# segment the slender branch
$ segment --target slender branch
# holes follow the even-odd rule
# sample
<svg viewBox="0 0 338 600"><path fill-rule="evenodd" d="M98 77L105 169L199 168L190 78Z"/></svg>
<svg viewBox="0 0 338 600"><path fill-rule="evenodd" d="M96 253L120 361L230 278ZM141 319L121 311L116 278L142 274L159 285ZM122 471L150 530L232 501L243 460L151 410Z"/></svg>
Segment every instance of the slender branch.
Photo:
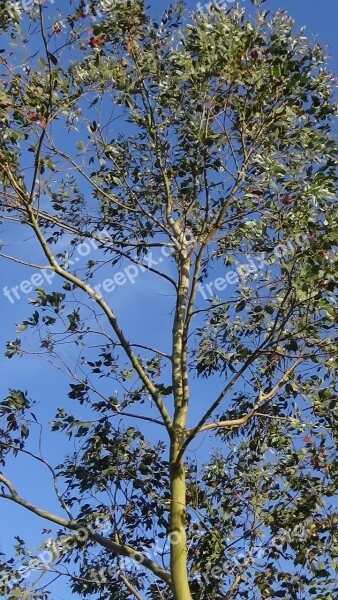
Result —
<svg viewBox="0 0 338 600"><path fill-rule="evenodd" d="M110 201L122 208L124 210L128 210L128 212L138 212L137 210L130 207L127 207L119 203L116 196L109 194L95 183L83 170L76 162L71 159L68 155L54 147L50 139L52 146L52 150L70 162L79 173L100 193ZM141 204L135 193L125 179L125 183L127 186L129 191L132 195L136 203L143 214L151 220L159 227L161 231L165 231L171 239L170 232L168 232L162 223L158 220L154 214L148 212Z"/></svg>
<svg viewBox="0 0 338 600"><path fill-rule="evenodd" d="M198 432L199 433L213 429L220 428L225 428L238 427L242 425L247 423L255 414L259 407L258 402L249 413L240 418L230 420L226 420L210 423L200 428ZM191 432L194 430L190 430Z"/></svg>
<svg viewBox="0 0 338 600"><path fill-rule="evenodd" d="M112 249L106 244L110 240L106 240L93 232L81 231L74 227L69 225L50 215L33 207L32 208L35 217L49 221L55 224L65 231L68 231L83 238L88 238L98 242L104 248ZM165 273L156 269L133 257L116 246L128 246L131 248L137 248L142 246L139 244L125 243L118 241L113 249L115 253L146 270L160 276L170 282L176 290L177 286L175 280ZM40 269L49 269L49 266L42 266L26 263L20 259L16 259L13 257L2 254L0 254L3 257L16 262L32 267ZM144 244L143 247L172 247L172 244L161 243L153 244Z"/></svg>
<svg viewBox="0 0 338 600"><path fill-rule="evenodd" d="M233 386L250 365L251 365L258 355L272 343L272 339L277 329L278 320L285 304L291 292L291 286L287 291L282 301L279 309L277 313L275 321L270 331L268 336L247 359L239 370L234 375L210 407L205 413L193 430L191 430L183 444L180 452L178 456L178 460L182 457L187 447L197 434L221 403L224 398ZM281 322L280 331L282 330L288 316Z"/></svg>
<svg viewBox="0 0 338 600"><path fill-rule="evenodd" d="M171 361L172 361L172 356L169 355L165 353L154 348L139 344L131 344L131 347L140 348L146 350L148 350L154 353L164 357Z"/></svg>
<svg viewBox="0 0 338 600"><path fill-rule="evenodd" d="M2 482L7 488L10 492L12 497L17 496L17 492L11 481L6 478L1 472L0 474L0 482Z"/></svg>
<svg viewBox="0 0 338 600"><path fill-rule="evenodd" d="M125 575L120 571L119 576L121 580L125 585L129 592L134 595L137 600L143 600L142 596L140 595L136 589L129 581Z"/></svg>
<svg viewBox="0 0 338 600"><path fill-rule="evenodd" d="M34 268L41 270L46 270L46 269L50 270L50 266L46 266L38 265L33 263L27 262L21 259L16 258L12 256L1 253L0 252L0 257L10 260L10 261Z"/></svg>
<svg viewBox="0 0 338 600"><path fill-rule="evenodd" d="M0 480L8 489L11 494L0 494L0 497L7 499L22 507L36 515L69 530L77 532L81 532L81 537L85 532L89 539L95 542L118 555L128 557L136 561L144 566L168 585L171 585L171 579L169 573L163 569L156 563L140 552L127 545L116 543L110 539L96 533L84 525L74 520L67 520L32 504L20 496L17 492L13 484L2 474L0 474Z"/></svg>
<svg viewBox="0 0 338 600"><path fill-rule="evenodd" d="M238 427L248 422L256 413L262 404L272 399L279 390L289 379L291 374L300 363L304 357L299 357L287 371L275 386L267 393L261 392L257 401L252 410L242 417L237 419L219 421L204 425L200 422L196 427L187 431L187 437L181 449L180 456L182 456L189 443L191 442L198 433L218 428L225 428ZM227 388L233 384L234 380L238 379L239 374L244 368L244 364L242 368L234 377L228 385Z"/></svg>
<svg viewBox="0 0 338 600"><path fill-rule="evenodd" d="M196 426L196 427L189 431L180 451L179 458L183 455L186 449L190 443L199 432L208 418L209 418L222 401L226 394L230 390L246 369L253 360L256 353L253 353L247 360L243 365L239 371L234 375L230 381L222 391L208 410L200 420Z"/></svg>
<svg viewBox="0 0 338 600"><path fill-rule="evenodd" d="M85 231L78 229L72 225L64 222L54 215L51 215L44 211L40 210L35 212L35 216L39 216L41 218L51 222L63 229L82 237L87 237L95 240L99 242L104 246L104 242L109 240L109 238L103 238L93 232ZM125 241L119 240L115 242L116 246L135 248L161 248L165 247L172 248L174 244L167 242L148 242L134 243L130 241Z"/></svg>
<svg viewBox="0 0 338 600"><path fill-rule="evenodd" d="M224 598L224 600L229 600L231 597L233 593L240 583L242 578L242 576L241 575L237 575L229 590L226 594Z"/></svg>
<svg viewBox="0 0 338 600"><path fill-rule="evenodd" d="M70 519L73 518L71 513L67 505L64 501L62 497L58 488L57 476L54 470L50 464L41 456L36 455L32 452L22 448L17 447L16 445L10 444L6 442L0 441L0 447L2 446L20 452L29 456L36 460L45 465L52 474L53 482L54 487L56 495L62 507L65 511Z"/></svg>
<svg viewBox="0 0 338 600"><path fill-rule="evenodd" d="M119 577L124 584L137 600L143 600L142 596L140 595L134 586L133 586L125 575L122 562L120 558L119 558L118 562L119 572ZM115 541L120 544L120 539L118 534L116 531L115 536Z"/></svg>
<svg viewBox="0 0 338 600"><path fill-rule="evenodd" d="M168 412L156 387L148 377L136 355L134 354L130 345L121 329L114 313L105 301L93 288L73 274L68 272L59 265L50 249L46 240L40 228L33 210L26 197L25 193L18 184L13 174L9 165L5 162L4 168L13 188L17 193L20 199L24 205L29 219L29 224L32 228L41 247L52 269L59 275L66 280L76 285L97 303L103 311L106 316L120 343L136 372L155 403L160 413L164 423L170 436L174 433L171 419Z"/></svg>
<svg viewBox="0 0 338 600"><path fill-rule="evenodd" d="M50 54L48 49L48 45L44 27L42 7L40 3L39 8L39 15L40 21L41 35L46 55L47 62L48 66L49 88L48 93L48 100L46 118L47 123L49 119L52 106L52 91L53 87L52 74L52 68L50 58ZM43 128L40 136L35 156L34 167L34 171L32 180L31 187L29 194L29 204L33 204L35 189L36 185L39 171L41 164L40 162L41 158L42 147L44 139L46 132L45 128Z"/></svg>
<svg viewBox="0 0 338 600"><path fill-rule="evenodd" d="M139 415L132 413L122 411L120 412L116 412L116 415L113 416L123 416L140 420L146 421L161 426L165 426L165 425L162 420L161 422L160 420L149 417L143 416L144 415Z"/></svg>
<svg viewBox="0 0 338 600"><path fill-rule="evenodd" d="M112 203L118 206L127 212L138 212L138 210L120 203L115 195L108 193L97 184L93 180L90 176L88 176L85 172L72 158L62 151L57 149L53 145L53 150L63 158L71 163L74 168L83 176L85 180L93 186L93 188Z"/></svg>

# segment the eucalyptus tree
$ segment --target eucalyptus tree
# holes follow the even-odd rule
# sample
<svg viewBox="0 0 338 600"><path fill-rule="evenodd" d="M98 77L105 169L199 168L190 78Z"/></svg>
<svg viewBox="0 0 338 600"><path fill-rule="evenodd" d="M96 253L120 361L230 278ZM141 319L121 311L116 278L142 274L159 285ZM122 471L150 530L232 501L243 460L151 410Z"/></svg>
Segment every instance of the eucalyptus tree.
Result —
<svg viewBox="0 0 338 600"><path fill-rule="evenodd" d="M10 315L26 300L34 308L18 326L17 338L7 342L6 357L14 361L33 353L59 369L70 387L56 414L46 419L48 408L40 403L51 394L47 382L35 397L13 384L1 404L1 507L8 503L42 518L44 539L39 548L28 548L19 531L14 559L2 555L1 595L10 598L46 598L51 590L47 581L64 575L74 593L95 598L206 599L337 598L337 429L337 259L336 146L332 124L336 111L333 90L335 80L327 68L327 56L317 42L308 41L284 12L273 14L257 8L208 6L190 14L181 3L169 8L157 22L141 0L117 0L96 5L32 3L2 4L3 41L0 82L2 269L9 260L27 278L16 286L3 288L3 305ZM60 510L34 504L17 489L14 467L24 457L49 472ZM131 311L139 310L139 322L165 305L160 337L149 331L141 340L125 318L117 293L128 285ZM153 281L162 294L138 303L132 282ZM55 435L64 458L56 464L51 453L41 453L41 439L51 444Z"/></svg>

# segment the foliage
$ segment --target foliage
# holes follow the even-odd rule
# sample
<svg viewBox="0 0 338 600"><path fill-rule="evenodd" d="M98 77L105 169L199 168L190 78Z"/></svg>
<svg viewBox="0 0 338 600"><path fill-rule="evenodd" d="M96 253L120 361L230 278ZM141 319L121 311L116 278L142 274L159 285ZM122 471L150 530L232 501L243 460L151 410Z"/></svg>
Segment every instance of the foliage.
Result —
<svg viewBox="0 0 338 600"><path fill-rule="evenodd" d="M16 340L7 342L6 358L14 360L34 351L62 371L69 383L69 394L47 426L28 392L12 389L1 403L1 496L52 522L59 528L33 552L19 536L15 559L2 556L1 594L8 598L45 598L47 593L40 580L31 590L25 575L34 555L51 552L46 574L67 575L72 590L82 597L193 600L204 599L336 598L337 594L337 411L337 145L331 130L336 111L333 93L334 78L328 70L324 49L306 39L286 13L271 14L258 8L253 18L240 7L187 14L181 2L167 9L160 22L155 22L142 1L115 0L102 15L98 8L64 3L61 13L41 2L14 22L8 18L8 6L0 6L4 35L0 90L1 221L7 229L0 255L9 260L11 240L34 234L42 268L55 276L53 292L36 282L29 302L35 309L18 327ZM127 285L132 274L148 272L171 299L170 316L163 319L164 348L153 349L146 338L139 344L95 284L97 272L113 274L118 266L121 274L110 286ZM63 518L23 500L7 475L13 453L18 461L24 453L49 470ZM52 466L38 451L41 431L62 441L66 450L62 464ZM208 397L196 395L195 378L208 380ZM78 268L79 247L98 250ZM27 256L13 254L14 261L36 268ZM205 452L200 442L210 430ZM162 261L154 260L154 252L162 253Z"/></svg>

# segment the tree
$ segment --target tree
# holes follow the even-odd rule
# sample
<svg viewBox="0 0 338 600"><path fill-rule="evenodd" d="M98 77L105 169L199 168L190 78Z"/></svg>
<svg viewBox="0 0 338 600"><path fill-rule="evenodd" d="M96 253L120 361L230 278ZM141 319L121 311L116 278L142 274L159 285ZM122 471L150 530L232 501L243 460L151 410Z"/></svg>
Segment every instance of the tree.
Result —
<svg viewBox="0 0 338 600"><path fill-rule="evenodd" d="M32 352L58 368L70 384L68 396L48 426L38 405L47 390L35 399L14 384L1 404L1 498L41 517L47 541L32 551L18 535L15 559L2 556L2 596L10 598L46 598L45 582L30 587L27 571L39 568L46 577L65 575L74 593L95 598L204 599L337 598L337 440L337 264L336 143L332 134L334 78L327 69L324 50L294 30L293 20L284 13L271 14L258 8L253 19L237 6L227 10L211 6L189 16L181 3L167 9L160 22L155 22L141 0L117 0L96 6L65 4L61 12L42 2L13 19L7 2L2 8L4 48L1 57L1 185L2 257L27 268L25 282L2 291L8 306L28 298L34 310L18 327L18 338L7 343L6 356L12 360ZM164 304L162 348L152 348L153 331L140 340L114 307L113 290L132 284L139 275L157 283L162 295L139 308L145 314ZM23 455L50 472L60 511L33 504L16 487L11 465ZM59 465L40 452L41 435L50 440L54 431L65 457ZM35 249L14 243L34 236Z"/></svg>

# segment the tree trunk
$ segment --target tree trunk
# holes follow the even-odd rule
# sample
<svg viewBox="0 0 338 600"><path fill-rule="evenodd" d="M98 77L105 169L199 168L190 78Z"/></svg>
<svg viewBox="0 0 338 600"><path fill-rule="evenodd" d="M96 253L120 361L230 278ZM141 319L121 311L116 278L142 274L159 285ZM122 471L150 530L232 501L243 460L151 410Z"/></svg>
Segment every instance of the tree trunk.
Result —
<svg viewBox="0 0 338 600"><path fill-rule="evenodd" d="M189 394L185 348L184 343L184 329L189 290L190 258L182 255L180 263L180 275L176 311L173 329L173 371L172 375L175 410L173 422L173 431L170 450L170 479L171 483L170 508L170 567L174 600L192 600L189 587L187 559L186 526L186 487L184 461L184 455L180 452L185 434Z"/></svg>
<svg viewBox="0 0 338 600"><path fill-rule="evenodd" d="M177 454L176 444L173 444L170 460L171 492L170 521L170 567L174 600L192 600L188 579L187 556L186 531L185 532L186 518L186 490L185 473L183 459L178 463L176 462Z"/></svg>

